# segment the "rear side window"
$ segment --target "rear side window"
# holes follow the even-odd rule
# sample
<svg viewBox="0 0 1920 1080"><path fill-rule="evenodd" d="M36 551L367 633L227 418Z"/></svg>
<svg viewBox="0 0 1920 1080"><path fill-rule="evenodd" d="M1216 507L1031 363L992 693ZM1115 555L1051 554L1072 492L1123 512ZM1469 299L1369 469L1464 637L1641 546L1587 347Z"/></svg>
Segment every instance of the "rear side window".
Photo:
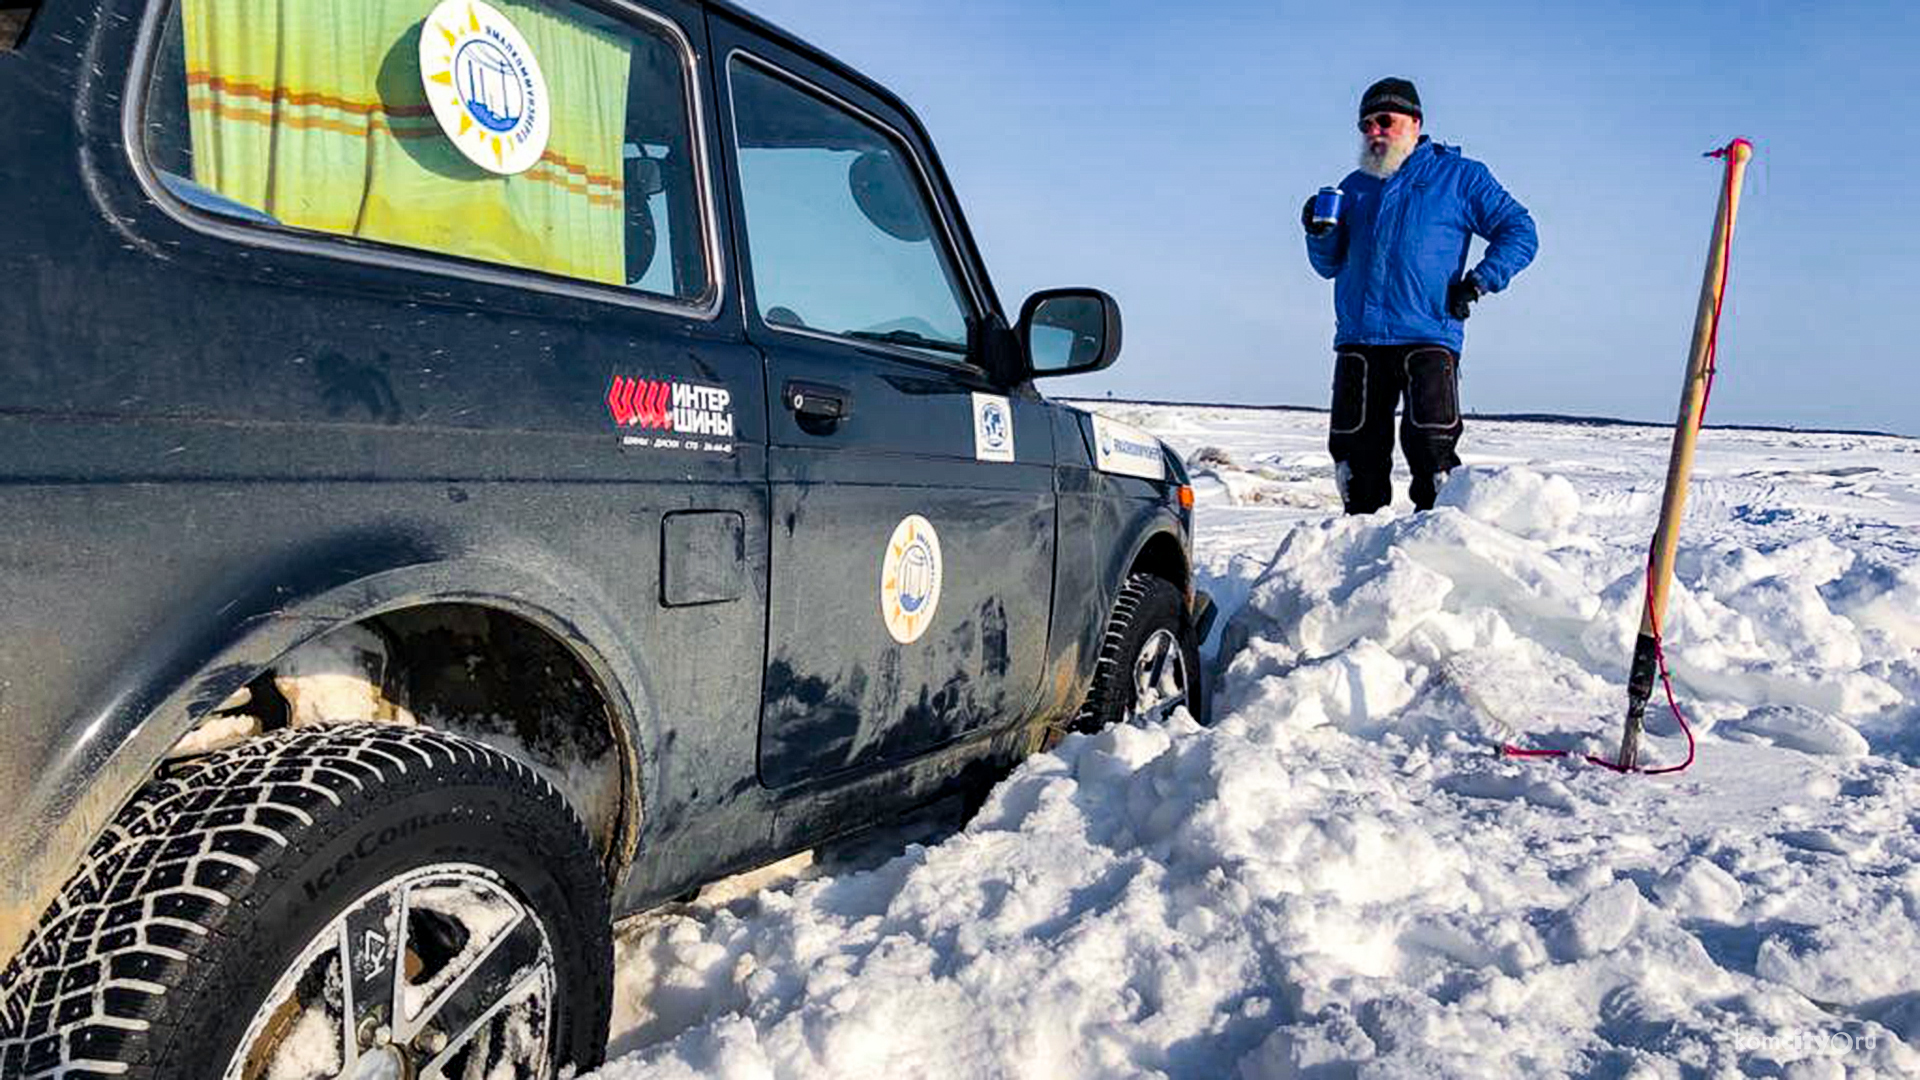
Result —
<svg viewBox="0 0 1920 1080"><path fill-rule="evenodd" d="M146 152L159 180L176 198L203 212L267 227L344 237L595 282L689 303L708 298L712 289L705 170L693 132L688 51L674 33L645 21L622 21L562 0L426 0L178 0L165 21L146 108Z"/></svg>

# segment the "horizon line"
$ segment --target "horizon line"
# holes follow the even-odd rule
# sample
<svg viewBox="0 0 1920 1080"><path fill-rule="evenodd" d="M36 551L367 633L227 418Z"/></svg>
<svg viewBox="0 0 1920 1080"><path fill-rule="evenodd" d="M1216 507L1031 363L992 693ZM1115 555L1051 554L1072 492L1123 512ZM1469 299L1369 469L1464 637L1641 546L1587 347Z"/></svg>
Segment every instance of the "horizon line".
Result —
<svg viewBox="0 0 1920 1080"><path fill-rule="evenodd" d="M1503 422L1549 422L1588 426L1644 427L1672 429L1672 423L1614 417L1542 412L1502 413L1466 412L1462 419ZM1162 407L1187 407L1329 413L1330 408L1284 404L1258 404L1138 398L1096 397L1066 395L1050 399L1065 402L1105 402ZM1820 434L1884 438L1914 441L1920 437L1873 429L1836 429L1741 423L1703 423L1702 429L1765 432L1788 434Z"/></svg>

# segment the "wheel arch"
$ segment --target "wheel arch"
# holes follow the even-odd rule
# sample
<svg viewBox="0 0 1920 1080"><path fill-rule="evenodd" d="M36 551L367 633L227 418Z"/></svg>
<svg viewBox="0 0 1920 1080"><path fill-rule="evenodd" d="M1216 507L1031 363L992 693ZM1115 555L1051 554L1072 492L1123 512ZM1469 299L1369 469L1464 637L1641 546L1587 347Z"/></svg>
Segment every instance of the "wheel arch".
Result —
<svg viewBox="0 0 1920 1080"><path fill-rule="evenodd" d="M1120 587L1132 574L1145 573L1167 580L1185 596L1190 596L1192 579L1189 555L1186 546L1174 528L1164 522L1155 522L1153 527L1140 539L1125 570L1114 584L1113 595L1117 595Z"/></svg>
<svg viewBox="0 0 1920 1080"><path fill-rule="evenodd" d="M178 615L124 671L105 677L96 704L68 723L48 725L59 734L32 789L21 794L19 824L23 842L0 852L0 963L13 954L60 890L67 873L172 750L201 720L294 650L342 627L441 604L497 611L552 639L592 680L610 725L620 773L620 811L608 844L608 877L616 883L637 849L656 744L657 711L652 704L644 658L592 585L536 551L450 554L426 550L415 538L355 537L324 545L245 576L239 584Z"/></svg>

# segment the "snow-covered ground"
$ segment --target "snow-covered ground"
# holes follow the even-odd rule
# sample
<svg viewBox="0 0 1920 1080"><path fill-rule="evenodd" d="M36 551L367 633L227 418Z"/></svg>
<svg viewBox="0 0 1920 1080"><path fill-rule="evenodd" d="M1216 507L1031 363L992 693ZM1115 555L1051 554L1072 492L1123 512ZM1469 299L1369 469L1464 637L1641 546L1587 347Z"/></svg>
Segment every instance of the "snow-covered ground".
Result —
<svg viewBox="0 0 1920 1080"><path fill-rule="evenodd" d="M622 936L612 1080L664 1077L1480 1077L1920 1076L1920 449L1912 439L1709 430L1703 437L1665 636L1677 695L1700 737L1697 763L1676 776L1620 776L1580 759L1503 760L1501 742L1612 754L1671 433L1658 428L1471 422L1464 457L1436 512L1340 519L1323 448L1324 413L1101 404L1101 410L1156 431L1196 464L1199 569L1230 617L1209 647L1222 671L1214 727L1184 717L1071 738L1006 779L975 819L853 861L799 861L632 922ZM1647 763L1677 764L1686 746L1657 692Z"/></svg>

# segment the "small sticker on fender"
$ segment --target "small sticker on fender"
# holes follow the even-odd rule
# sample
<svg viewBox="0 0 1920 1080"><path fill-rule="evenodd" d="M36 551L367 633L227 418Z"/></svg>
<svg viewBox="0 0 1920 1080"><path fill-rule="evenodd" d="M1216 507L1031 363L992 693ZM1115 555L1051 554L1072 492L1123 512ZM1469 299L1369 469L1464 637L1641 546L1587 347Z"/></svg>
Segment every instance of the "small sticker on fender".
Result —
<svg viewBox="0 0 1920 1080"><path fill-rule="evenodd" d="M1103 472L1161 481L1166 477L1165 458L1159 441L1150 433L1094 413L1092 420L1095 437L1098 469Z"/></svg>

